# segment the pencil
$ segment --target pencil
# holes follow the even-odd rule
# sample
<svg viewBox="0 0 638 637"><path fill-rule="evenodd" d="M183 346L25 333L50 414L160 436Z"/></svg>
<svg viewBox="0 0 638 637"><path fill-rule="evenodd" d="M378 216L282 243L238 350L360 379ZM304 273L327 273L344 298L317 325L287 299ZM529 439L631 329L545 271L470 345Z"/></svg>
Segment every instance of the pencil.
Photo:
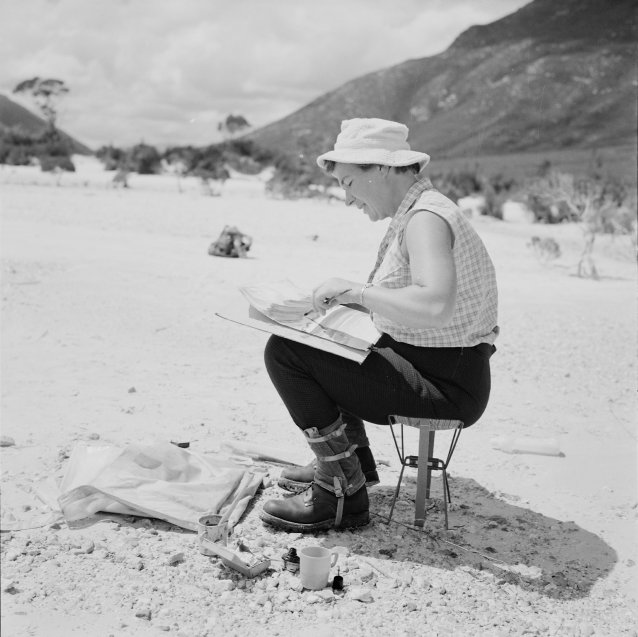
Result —
<svg viewBox="0 0 638 637"><path fill-rule="evenodd" d="M323 304L328 305L334 300L340 296L352 290L349 288L331 297L326 297L322 300ZM304 313L304 317L311 313L314 309L314 308Z"/></svg>

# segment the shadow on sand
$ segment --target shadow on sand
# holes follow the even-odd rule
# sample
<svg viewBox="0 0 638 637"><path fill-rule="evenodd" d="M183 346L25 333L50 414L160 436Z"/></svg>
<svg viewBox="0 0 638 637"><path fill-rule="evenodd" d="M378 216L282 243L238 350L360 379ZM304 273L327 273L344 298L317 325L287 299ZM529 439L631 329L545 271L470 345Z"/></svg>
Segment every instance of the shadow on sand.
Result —
<svg viewBox="0 0 638 637"><path fill-rule="evenodd" d="M386 556L392 560L417 563L441 569L453 570L461 567L491 571L502 582L507 582L552 598L573 599L587 596L595 583L609 574L617 561L617 553L599 537L570 521L564 522L499 499L474 480L463 478L450 478L452 502L449 508L449 531L445 531L442 501L434 500L428 511L425 529L413 527L415 484L403 484L392 521L386 526L394 488L382 486L370 490L371 525L360 530L339 532L324 542L325 546L347 546L355 553L376 558ZM442 493L440 479L433 479L432 491L434 499ZM403 537L396 538L404 530Z"/></svg>

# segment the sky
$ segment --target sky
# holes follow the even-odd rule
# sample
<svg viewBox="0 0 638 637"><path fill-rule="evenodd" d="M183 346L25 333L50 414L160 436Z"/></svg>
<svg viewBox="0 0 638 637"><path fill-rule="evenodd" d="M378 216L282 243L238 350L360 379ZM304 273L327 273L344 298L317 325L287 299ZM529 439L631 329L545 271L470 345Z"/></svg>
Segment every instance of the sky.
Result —
<svg viewBox="0 0 638 637"><path fill-rule="evenodd" d="M34 111L34 103L11 92L19 82L36 76L63 80L70 90L58 103L58 126L95 150L106 143L124 147L143 142L160 147L183 144L204 145L220 141L218 124L231 114L244 116L255 129L280 119L354 78L413 59L435 55L445 50L462 31L475 24L487 24L519 9L530 0L0 0L0 92Z"/></svg>

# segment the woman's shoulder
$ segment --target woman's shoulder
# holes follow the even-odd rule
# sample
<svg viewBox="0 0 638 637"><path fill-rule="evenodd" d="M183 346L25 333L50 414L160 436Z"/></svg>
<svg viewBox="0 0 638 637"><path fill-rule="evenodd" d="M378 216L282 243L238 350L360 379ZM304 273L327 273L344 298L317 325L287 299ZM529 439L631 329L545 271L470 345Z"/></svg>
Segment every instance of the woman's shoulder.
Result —
<svg viewBox="0 0 638 637"><path fill-rule="evenodd" d="M455 212L459 211L458 205L449 198L434 188L432 188L423 192L415 202L414 206L412 208L413 211L422 210L429 210L433 212L445 211L450 212Z"/></svg>

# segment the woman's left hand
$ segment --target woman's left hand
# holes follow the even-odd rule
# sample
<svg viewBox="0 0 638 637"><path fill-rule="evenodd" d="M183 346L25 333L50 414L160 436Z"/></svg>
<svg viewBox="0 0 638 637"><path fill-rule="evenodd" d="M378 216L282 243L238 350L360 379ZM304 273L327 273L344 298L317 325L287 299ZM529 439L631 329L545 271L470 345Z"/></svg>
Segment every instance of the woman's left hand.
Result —
<svg viewBox="0 0 638 637"><path fill-rule="evenodd" d="M357 302L358 294L362 284L339 278L330 278L322 283L312 291L312 302L314 310L323 316L328 309L340 304L353 303Z"/></svg>

